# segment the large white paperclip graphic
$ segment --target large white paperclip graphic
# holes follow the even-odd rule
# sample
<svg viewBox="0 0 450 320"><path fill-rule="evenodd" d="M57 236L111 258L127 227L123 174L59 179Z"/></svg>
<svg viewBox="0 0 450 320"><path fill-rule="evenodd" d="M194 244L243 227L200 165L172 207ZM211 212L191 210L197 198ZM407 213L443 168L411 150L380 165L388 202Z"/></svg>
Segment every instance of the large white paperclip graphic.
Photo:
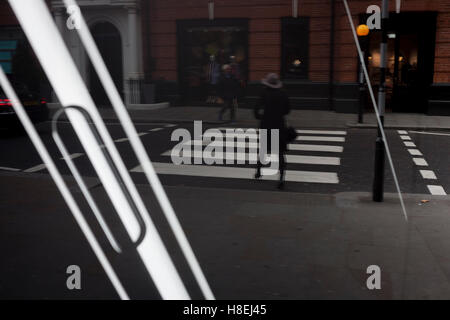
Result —
<svg viewBox="0 0 450 320"><path fill-rule="evenodd" d="M56 120L64 111L74 130L127 232L156 287L163 299L189 299L190 297L133 181L112 139L56 26L44 0L8 0L14 12L63 108L56 115ZM139 162L191 270L205 298L211 300L214 296L150 160L94 41L84 18L80 15L79 26L76 30L95 69ZM57 186L121 299L129 299L128 295L83 216L79 207L68 189L52 159L28 117L3 71L0 71L1 84L12 103L14 109L47 167ZM120 252L121 248L107 225L74 164L71 160L54 123L52 135L84 196L114 250ZM75 0L63 0L66 7L78 6Z"/></svg>

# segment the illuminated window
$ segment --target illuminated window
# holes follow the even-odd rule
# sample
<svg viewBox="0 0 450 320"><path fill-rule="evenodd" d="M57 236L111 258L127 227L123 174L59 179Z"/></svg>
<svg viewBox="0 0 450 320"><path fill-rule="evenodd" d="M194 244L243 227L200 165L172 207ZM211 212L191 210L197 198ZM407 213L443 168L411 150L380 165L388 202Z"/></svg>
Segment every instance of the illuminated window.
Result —
<svg viewBox="0 0 450 320"><path fill-rule="evenodd" d="M308 78L309 42L309 18L301 17L299 18L286 18L282 19L282 50L281 73L283 78L293 78L306 79Z"/></svg>

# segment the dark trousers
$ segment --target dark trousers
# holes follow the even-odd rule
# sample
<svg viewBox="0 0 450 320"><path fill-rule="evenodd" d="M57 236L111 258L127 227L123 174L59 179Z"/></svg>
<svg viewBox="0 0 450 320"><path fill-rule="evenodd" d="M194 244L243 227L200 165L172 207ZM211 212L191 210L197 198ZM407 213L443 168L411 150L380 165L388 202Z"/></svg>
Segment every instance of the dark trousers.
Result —
<svg viewBox="0 0 450 320"><path fill-rule="evenodd" d="M279 129L279 165L280 177L280 181L284 180L286 164L286 158L285 153L286 155L287 146L284 131L283 129ZM272 129L267 129L267 149L263 148L265 152L266 149L269 154L271 154L277 150L272 150L271 145L271 139ZM260 157L258 156L257 168L257 172L260 173L263 166L263 164L260 160ZM261 144L259 144L260 149L261 148ZM265 155L262 156L265 157Z"/></svg>
<svg viewBox="0 0 450 320"><path fill-rule="evenodd" d="M222 109L220 111L219 117L222 121L224 113L227 111L228 108L230 111L230 120L233 121L235 120L235 113L234 98L226 98L228 99L224 99L224 105Z"/></svg>

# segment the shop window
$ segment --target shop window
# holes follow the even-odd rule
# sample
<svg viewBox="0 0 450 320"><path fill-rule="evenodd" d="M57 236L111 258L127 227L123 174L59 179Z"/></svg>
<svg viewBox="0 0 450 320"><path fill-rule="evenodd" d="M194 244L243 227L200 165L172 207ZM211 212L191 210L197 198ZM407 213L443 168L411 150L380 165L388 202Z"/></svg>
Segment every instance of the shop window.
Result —
<svg viewBox="0 0 450 320"><path fill-rule="evenodd" d="M12 61L13 55L17 47L17 41L13 40L0 40L0 64L5 72L5 73L10 74L11 74L12 70Z"/></svg>
<svg viewBox="0 0 450 320"><path fill-rule="evenodd" d="M178 20L178 51L179 49L178 61L179 77L183 92L184 98L194 101L210 101L209 96L214 96L216 92L218 82L222 71L222 67L226 64L230 65L236 78L242 83L247 79L248 61L248 20L244 19L217 19L213 21L205 20Z"/></svg>
<svg viewBox="0 0 450 320"><path fill-rule="evenodd" d="M308 79L309 51L309 18L305 17L301 17L297 19L291 18L282 18L282 51L281 72L282 78L304 79Z"/></svg>

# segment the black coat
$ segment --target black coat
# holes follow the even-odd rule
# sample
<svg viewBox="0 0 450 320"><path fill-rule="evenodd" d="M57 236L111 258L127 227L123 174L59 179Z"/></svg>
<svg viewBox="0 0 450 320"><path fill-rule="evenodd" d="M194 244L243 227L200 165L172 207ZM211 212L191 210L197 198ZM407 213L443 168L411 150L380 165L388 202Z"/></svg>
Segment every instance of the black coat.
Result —
<svg viewBox="0 0 450 320"><path fill-rule="evenodd" d="M237 79L232 75L231 74L228 78L224 75L223 74L220 78L219 83L219 92L221 97L225 100L229 100L233 99L237 97L239 92L239 83Z"/></svg>
<svg viewBox="0 0 450 320"><path fill-rule="evenodd" d="M261 120L260 127L264 129L282 129L282 133L286 128L286 124L285 117L290 111L290 105L288 96L283 89L274 89L269 87L265 87L260 96L259 101L255 107L254 112L257 119ZM261 108L264 111L261 114Z"/></svg>

